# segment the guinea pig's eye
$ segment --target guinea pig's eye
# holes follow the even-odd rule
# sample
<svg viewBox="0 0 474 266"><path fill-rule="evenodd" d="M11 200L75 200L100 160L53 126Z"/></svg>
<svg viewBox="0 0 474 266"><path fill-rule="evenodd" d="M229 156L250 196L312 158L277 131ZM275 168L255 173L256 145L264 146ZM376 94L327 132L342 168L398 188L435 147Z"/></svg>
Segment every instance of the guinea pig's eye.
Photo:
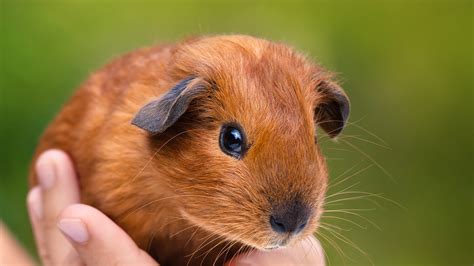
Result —
<svg viewBox="0 0 474 266"><path fill-rule="evenodd" d="M220 135L220 146L224 153L229 155L240 159L243 155L245 150L245 136L242 130L238 126L230 125L226 125L222 127Z"/></svg>

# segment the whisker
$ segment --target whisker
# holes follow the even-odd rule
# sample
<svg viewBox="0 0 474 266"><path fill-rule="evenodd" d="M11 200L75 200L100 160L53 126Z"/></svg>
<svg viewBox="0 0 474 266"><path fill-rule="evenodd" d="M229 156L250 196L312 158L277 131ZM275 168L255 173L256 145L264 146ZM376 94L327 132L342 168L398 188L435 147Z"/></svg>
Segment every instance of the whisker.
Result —
<svg viewBox="0 0 474 266"><path fill-rule="evenodd" d="M366 227L365 227L351 220L344 218L336 216L323 216L322 219L327 219L325 218L334 219L341 220L352 224L362 229L366 230L368 228Z"/></svg>
<svg viewBox="0 0 474 266"><path fill-rule="evenodd" d="M125 183L123 184L128 184L133 183L136 178L142 173L154 158L162 149L165 145L166 145L171 141L177 137L183 134L197 129L189 129L191 130L186 130L179 133L169 139L158 148L156 150L150 158L136 175L132 178L130 182Z"/></svg>
<svg viewBox="0 0 474 266"><path fill-rule="evenodd" d="M344 211L372 211L376 210L376 208L372 208L370 209L332 209L334 210L328 209L330 210L326 209L325 208L324 212L329 212Z"/></svg>
<svg viewBox="0 0 474 266"><path fill-rule="evenodd" d="M329 258L327 254L321 244L320 240L314 235L313 235L317 240L320 245L320 248L316 247L314 243L308 238L309 241L311 246L311 249L316 251L316 252L322 259L324 263L326 257L327 260L329 265Z"/></svg>
<svg viewBox="0 0 474 266"><path fill-rule="evenodd" d="M350 152L354 152L354 151L347 149L339 148L335 148L327 147L329 148L325 148L329 150L341 151Z"/></svg>
<svg viewBox="0 0 474 266"><path fill-rule="evenodd" d="M240 253L242 250L243 248L245 252L245 250L244 245L242 245L237 251L235 254L235 256L229 260L229 264L233 264L231 262L233 261L236 256L241 255L241 257L244 257L249 255L244 253Z"/></svg>
<svg viewBox="0 0 474 266"><path fill-rule="evenodd" d="M341 234L332 230L330 231L329 231L332 235L345 243L352 247L356 250L358 251L366 257L373 266L374 264L369 255L363 250L359 247L353 242L349 239Z"/></svg>
<svg viewBox="0 0 474 266"><path fill-rule="evenodd" d="M346 191L342 192L338 195L347 194L355 194L364 195L368 197L373 197L377 198L382 199L395 205L405 211L409 210L408 209L399 203L389 198L383 196L383 194L381 193L376 194L368 192L362 191ZM328 203L332 203L337 201L335 200L336 201L326 202ZM362 197L361 195L360 197Z"/></svg>
<svg viewBox="0 0 474 266"><path fill-rule="evenodd" d="M307 250L305 252L304 258L302 262L301 260L301 264L302 264L307 261L308 256L309 252L312 251L313 251L312 248L313 248L311 244L311 240L308 238L307 238L303 239L304 240L298 242L298 243L301 247L303 246L303 242L305 241L309 241L309 242L311 246L311 250L310 251Z"/></svg>
<svg viewBox="0 0 474 266"><path fill-rule="evenodd" d="M188 226L181 230L180 230L177 232L171 235L170 234L170 238L173 238L179 234L183 232L192 228L197 227L197 225L193 224L189 226Z"/></svg>
<svg viewBox="0 0 474 266"><path fill-rule="evenodd" d="M161 149L157 149L150 158L140 170L128 183L127 185L134 182L137 177L144 171L149 164L154 158L160 150Z"/></svg>
<svg viewBox="0 0 474 266"><path fill-rule="evenodd" d="M355 135L342 135L344 136L340 136L339 139L353 139L357 140L371 144L375 145L382 148L389 150L391 150L393 149L389 147L372 141L359 137Z"/></svg>
<svg viewBox="0 0 474 266"><path fill-rule="evenodd" d="M227 248L232 246L233 244L234 243L238 241L228 241L228 243L222 247L220 251L218 253L212 265L215 266L215 265L220 257L227 249ZM224 261L225 263L225 259L224 257Z"/></svg>
<svg viewBox="0 0 474 266"><path fill-rule="evenodd" d="M224 238L222 239L216 244L209 249L208 250L205 254L201 261L201 264L200 265L202 266L202 264L207 256L208 256L211 251L223 243L224 243L228 240Z"/></svg>
<svg viewBox="0 0 474 266"><path fill-rule="evenodd" d="M328 189L331 188L335 187L339 184L340 184L353 177L363 172L372 167L372 165L368 165L368 166L358 171L353 174L349 175L349 176L344 178L337 182L332 184L328 187Z"/></svg>
<svg viewBox="0 0 474 266"><path fill-rule="evenodd" d="M388 171L374 159L355 145L349 142L342 139L341 138L341 142L342 142L349 146L353 148L361 154L363 155L379 168L382 171L393 181L391 182L397 183L390 173L388 173Z"/></svg>
<svg viewBox="0 0 474 266"><path fill-rule="evenodd" d="M346 160L344 159L346 158L341 158L331 157L326 157L325 159L328 161L337 161L335 160L340 161Z"/></svg>
<svg viewBox="0 0 474 266"><path fill-rule="evenodd" d="M334 228L334 229L342 231L351 231L351 229L346 229L332 224L328 223L321 222L320 224L325 226L328 227Z"/></svg>
<svg viewBox="0 0 474 266"><path fill-rule="evenodd" d="M328 195L325 196L325 200L328 200L326 199L330 198L343 194L348 194L344 192L350 191L351 188L353 188L361 183L362 182L358 181L354 183L353 184L339 190L331 193L329 193L329 190L332 190L328 188ZM342 181L341 183L345 181L340 180ZM333 186L332 188L334 188Z"/></svg>
<svg viewBox="0 0 474 266"><path fill-rule="evenodd" d="M147 247L146 251L150 251L153 240L157 232L158 231L154 230L153 231L151 235L151 237L147 245Z"/></svg>
<svg viewBox="0 0 474 266"><path fill-rule="evenodd" d="M189 244L191 240L196 234L200 228L198 227L197 227L193 234L192 234L188 240L185 244L184 247L185 247Z"/></svg>
<svg viewBox="0 0 474 266"><path fill-rule="evenodd" d="M333 210L328 212L337 213L343 213L353 215L358 217L368 222L373 226L379 230L382 231L382 229L375 223L369 219L357 213L349 211L341 210Z"/></svg>
<svg viewBox="0 0 474 266"><path fill-rule="evenodd" d="M330 201L325 202L324 206L327 206L332 204L332 203L348 201L358 199L364 199L370 197L377 197L374 195L360 195L362 196L346 197L348 198L337 199ZM346 194L346 192L342 192L341 194ZM352 194L351 192L350 194Z"/></svg>
<svg viewBox="0 0 474 266"><path fill-rule="evenodd" d="M335 179L334 177L334 181L333 179L332 182L336 182L338 179L342 178L351 171L362 163L365 160L363 160L361 161L355 165L345 171L341 174L339 174Z"/></svg>
<svg viewBox="0 0 474 266"><path fill-rule="evenodd" d="M375 138L381 142L385 145L388 146L388 143L374 133L368 130L360 125L353 123L355 124L351 124L354 126L358 128L368 134Z"/></svg>
<svg viewBox="0 0 474 266"><path fill-rule="evenodd" d="M153 200L145 204L144 204L137 208L131 210L119 216L119 219L125 219L130 215L146 207L161 201L164 200L179 197L179 195L173 195L175 196L171 196L163 198Z"/></svg>
<svg viewBox="0 0 474 266"><path fill-rule="evenodd" d="M347 256L339 246L337 243L332 240L326 235L324 234L320 231L319 231L316 233L320 236L327 242L335 249L344 265L345 265L344 257L348 258ZM329 262L329 257L327 257L328 259Z"/></svg>
<svg viewBox="0 0 474 266"><path fill-rule="evenodd" d="M232 243L227 249L224 255L223 260L224 262L227 261L227 257L231 249L238 243L240 242L237 241L233 241L230 243ZM234 254L229 261L229 262L234 258L236 254Z"/></svg>
<svg viewBox="0 0 474 266"><path fill-rule="evenodd" d="M191 256L190 257L188 260L187 265L189 265L189 264L193 258L195 254L201 250L201 248L203 248L214 241L220 238L219 237L219 236L212 234L210 234L206 239L206 240L202 242L194 252L192 252L192 254L184 256L187 257ZM213 239L209 241L207 241L209 239Z"/></svg>
<svg viewBox="0 0 474 266"><path fill-rule="evenodd" d="M188 260L187 266L189 263L196 254L198 252L210 244L211 244L220 238L223 238L222 235L224 232L224 230L219 230L216 232L213 233L215 234L209 234L209 236L200 239L201 243L202 242L198 247L192 254L184 256L187 257L191 256ZM228 231L227 232L227 233L235 231L236 229ZM204 255L205 254L202 254L197 257L198 258ZM204 256L203 261L205 258Z"/></svg>

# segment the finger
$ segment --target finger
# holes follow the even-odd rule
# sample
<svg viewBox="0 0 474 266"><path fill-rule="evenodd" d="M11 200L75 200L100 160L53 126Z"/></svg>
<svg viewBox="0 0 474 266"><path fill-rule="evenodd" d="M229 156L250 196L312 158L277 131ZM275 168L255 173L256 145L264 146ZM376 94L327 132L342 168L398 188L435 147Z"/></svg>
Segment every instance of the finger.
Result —
<svg viewBox="0 0 474 266"><path fill-rule="evenodd" d="M0 219L0 261L0 265L21 265L25 266L30 265L35 265L33 261L22 246L20 245L12 234Z"/></svg>
<svg viewBox="0 0 474 266"><path fill-rule="evenodd" d="M36 169L39 183L41 188L42 216L40 222L42 229L37 228L42 234L40 243L42 251L42 256L46 257L51 264L63 264L67 261L74 261L75 254L73 248L60 232L57 228L57 218L62 210L68 205L79 202L79 194L77 180L72 163L69 158L64 152L57 150L49 150L42 154L39 158L36 164Z"/></svg>
<svg viewBox="0 0 474 266"><path fill-rule="evenodd" d="M48 253L46 251L46 245L44 241L44 237L43 228L41 223L42 213L42 208L41 189L38 185L29 191L27 198L27 205L28 213L37 248L38 254L42 260L44 264L50 261Z"/></svg>
<svg viewBox="0 0 474 266"><path fill-rule="evenodd" d="M66 208L60 216L58 227L70 241L86 265L123 265L127 264L140 265L158 265L147 253L140 249L134 242L122 229L106 216L96 209L86 205L79 204L75 204Z"/></svg>
<svg viewBox="0 0 474 266"><path fill-rule="evenodd" d="M315 237L311 236L290 247L269 251L256 251L249 254L239 256L231 260L227 266L260 265L264 266L277 265L308 265L323 266L325 265L324 254L323 250L319 242Z"/></svg>

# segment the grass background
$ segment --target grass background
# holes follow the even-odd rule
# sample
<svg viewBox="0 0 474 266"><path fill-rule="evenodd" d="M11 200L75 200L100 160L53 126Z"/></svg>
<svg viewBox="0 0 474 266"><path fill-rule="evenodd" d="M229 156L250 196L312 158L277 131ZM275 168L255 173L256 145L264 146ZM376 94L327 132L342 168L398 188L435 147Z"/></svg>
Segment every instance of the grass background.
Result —
<svg viewBox="0 0 474 266"><path fill-rule="evenodd" d="M368 166L373 166L331 189L331 194L355 184L350 190L380 193L402 205L407 209L375 196L337 202L331 209L372 209L359 212L364 218L349 213L330 213L359 224L362 228L344 220L325 218L325 222L344 228L341 233L367 254L363 254L328 232L322 231L332 241L323 241L331 265L369 264L370 260L377 265L470 265L474 262L473 191L473 45L473 5L472 1L289 1L82 1L23 1L1 0L0 50L1 54L0 97L1 110L0 161L0 216L32 253L34 246L25 210L26 180L29 161L41 132L71 93L93 71L111 59L129 50L165 41L174 41L192 35L224 33L245 33L288 43L303 51L328 68L338 72L352 103L351 123L338 142L322 141L333 179L353 166L347 177ZM359 194L341 194L332 198L346 199ZM340 251L331 244L340 246Z"/></svg>

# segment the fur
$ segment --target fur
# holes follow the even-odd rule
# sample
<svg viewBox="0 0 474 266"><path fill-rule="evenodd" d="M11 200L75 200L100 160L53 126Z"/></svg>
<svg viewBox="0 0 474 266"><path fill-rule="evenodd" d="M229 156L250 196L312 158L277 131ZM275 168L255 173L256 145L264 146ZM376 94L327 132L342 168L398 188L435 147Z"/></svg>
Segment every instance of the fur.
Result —
<svg viewBox="0 0 474 266"><path fill-rule="evenodd" d="M344 93L331 79L333 75L314 64L288 46L248 36L233 35L195 38L172 45L165 45L137 50L114 61L97 72L78 90L46 130L40 141L33 163L41 152L53 148L62 149L70 155L76 165L81 187L81 201L99 209L121 226L141 248L147 251L163 265L204 265L221 264L237 253L251 249L263 249L276 244L292 244L314 232L317 228L327 184L327 173L325 161L316 143L316 123L330 123L344 116L337 116L340 94L347 101ZM192 81L208 88L193 99L182 116L171 126L158 134L152 134L131 124L138 111L152 101L158 99L183 80L190 77L197 77ZM287 202L296 198L312 208L311 217L305 229L295 236L273 233L268 220L273 205ZM222 125L229 122L238 123L245 132L250 148L241 160L228 156L219 149L219 133ZM323 128L327 131L340 130L341 122L335 126ZM35 174L31 170L30 186L37 184ZM324 104L336 107L325 113Z"/></svg>

